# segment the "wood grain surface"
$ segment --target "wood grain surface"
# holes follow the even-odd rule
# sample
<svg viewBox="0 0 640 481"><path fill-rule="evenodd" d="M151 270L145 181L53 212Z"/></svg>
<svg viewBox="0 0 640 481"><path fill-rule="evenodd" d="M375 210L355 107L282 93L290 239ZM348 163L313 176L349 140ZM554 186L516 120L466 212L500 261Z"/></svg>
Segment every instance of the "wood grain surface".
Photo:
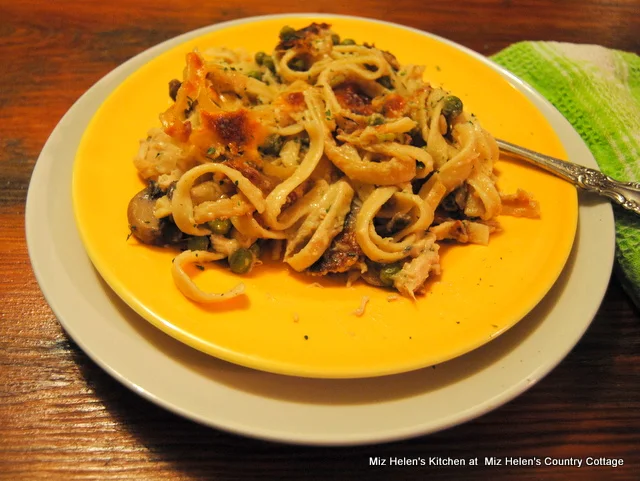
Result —
<svg viewBox="0 0 640 481"><path fill-rule="evenodd" d="M47 137L76 99L107 72L149 47L187 31L221 21L262 14L312 11L355 15L388 20L438 34L488 56L518 40L552 40L595 44L640 53L640 3L636 0L595 0L455 1L383 0L297 2L292 0L198 1L68 1L2 0L0 6L0 268L0 479L20 480L41 479L151 480L348 479L579 479L583 480L640 479L640 314L613 277L601 308L583 340L553 372L514 401L480 418L443 432L402 442L373 446L332 448L289 446L243 438L194 424L153 405L119 384L89 359L64 332L41 294L30 267L24 236L25 198L32 170ZM426 467L370 468L369 456L473 457L496 456L608 457L625 459L620 468L516 467Z"/></svg>

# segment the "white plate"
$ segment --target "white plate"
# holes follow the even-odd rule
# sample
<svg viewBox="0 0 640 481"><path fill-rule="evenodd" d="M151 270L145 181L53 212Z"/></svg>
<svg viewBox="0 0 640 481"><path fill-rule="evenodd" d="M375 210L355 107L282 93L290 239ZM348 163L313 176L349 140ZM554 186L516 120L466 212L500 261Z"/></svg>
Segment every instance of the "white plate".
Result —
<svg viewBox="0 0 640 481"><path fill-rule="evenodd" d="M207 425L249 436L285 442L332 445L375 443L400 439L437 431L479 416L507 402L538 381L564 358L587 329L603 298L611 272L614 250L614 227L612 209L605 200L581 198L579 227L574 248L563 274L545 299L522 321L499 338L469 354L436 367L382 378L350 380L314 380L274 375L229 364L192 349L160 332L128 308L104 283L85 254L74 223L70 194L72 165L82 133L99 106L119 83L150 59L181 42L204 33L255 19L243 19L197 30L168 41L133 58L103 78L75 103L52 133L39 158L29 188L26 213L26 235L33 268L44 295L67 332L92 359L121 383L148 399L172 411ZM524 92L540 109L557 132L571 161L598 168L588 149L566 120L532 89L482 57L462 47L455 46L501 71L514 87Z"/></svg>

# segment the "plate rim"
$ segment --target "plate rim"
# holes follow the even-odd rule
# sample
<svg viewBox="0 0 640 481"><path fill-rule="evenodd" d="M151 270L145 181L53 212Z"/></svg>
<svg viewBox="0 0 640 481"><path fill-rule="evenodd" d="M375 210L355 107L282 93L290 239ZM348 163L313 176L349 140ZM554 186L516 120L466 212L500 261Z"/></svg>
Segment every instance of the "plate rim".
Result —
<svg viewBox="0 0 640 481"><path fill-rule="evenodd" d="M308 17L330 17L343 18L388 24L434 38L465 52L495 69L527 95L535 97L558 116L558 112L530 86L480 54L446 39L420 30L389 22L361 17L318 13L300 13L302 14L269 15L239 19L208 26L180 35L148 49L119 66L100 80L78 99L56 127L44 147L35 166L27 197L25 217L25 229L29 254L35 275L44 295L63 327L74 340L98 365L123 384L144 397L172 411L204 424L240 434L271 440L309 444L364 444L389 441L440 430L476 417L516 397L556 366L579 340L593 318L604 295L613 264L614 242L614 233L612 228L608 239L609 247L603 270L608 273L594 288L596 292L590 297L587 318L577 336L569 341L557 359L537 366L535 379L509 387L473 409L433 422L421 423L402 429L391 429L376 435L356 433L338 438L330 433L322 435L311 433L265 431L194 413L144 387L145 382L135 382L126 374L113 368L110 362L96 353L77 329L77 320L70 320L69 308L56 299L51 288L51 274L43 265L51 251L44 248L37 238L45 229L37 215L46 197L37 187L44 183L43 175L54 160L53 153L56 149L60 136L73 126L73 120L86 115L79 112L88 103L95 102L96 95L106 98L112 90L100 93L118 78L128 76L126 69L141 64L177 44L211 31L239 24L273 18ZM613 213L610 205L599 203L598 208L601 222L613 225ZM565 125L576 138L572 139L586 149L584 143L564 118L560 116ZM582 160L594 166L596 160L590 155ZM579 209L579 225L584 211L582 204ZM565 139L559 135L563 146L567 149ZM572 257L576 255L572 250Z"/></svg>
<svg viewBox="0 0 640 481"><path fill-rule="evenodd" d="M204 330L186 326L180 321L184 309L191 309L190 303L179 304L186 300L182 297L169 303L158 299L145 298L146 291L139 282L132 283L129 275L123 273L122 268L131 265L141 272L146 270L138 256L124 263L119 262L111 243L117 241L119 236L105 243L104 236L109 236L108 232L98 233L97 228L103 228L89 222L86 226L84 221L95 217L95 208L87 208L89 196L95 197L94 188L87 192L86 187L95 183L95 170L92 166L94 158L91 146L101 137L95 123L104 126L105 121L115 120L108 114L104 115L104 110L112 111L115 106L121 105L123 92L135 92L132 86L142 78L149 81L148 67L157 68L159 58L166 57L166 50L126 79L109 95L83 136L74 167L72 183L72 194L74 211L84 248L107 284L135 311L156 327L188 345L214 356L252 368L280 374L316 378L358 378L397 374L444 362L476 349L511 328L536 306L555 282L568 259L575 236L577 221L577 193L566 184L556 186L562 189L562 197L566 202L566 218L555 218L557 223L544 222L540 225L555 232L562 231L562 238L556 238L557 244L552 250L549 242L542 243L535 253L545 256L553 252L553 261L535 273L535 277L542 277L545 281L528 284L529 288L523 286L511 293L510 298L518 300L508 310L491 308L483 313L484 317L492 319L492 326L487 325L484 331L477 330L474 335L454 337L455 341L444 343L437 342L409 357L397 356L388 358L364 353L352 363L331 364L331 360L341 358L334 354L326 355L326 333L322 352L311 361L301 361L298 357L279 353L287 351L294 343L291 338L283 350L265 352L258 347L244 343L233 345L233 339L227 335L220 337L218 331ZM471 56L465 56L461 59L463 71L467 66L489 72L495 77L499 74L493 68ZM417 323L414 335L420 334L427 339L441 339L440 327L424 327ZM418 34L423 41L434 40L437 56L451 46L432 37ZM512 88L511 84L496 79L499 86L497 92L520 92ZM198 321L199 326L207 325L207 312L192 312ZM498 302L501 297L491 288L482 298ZM252 306L249 310L233 321L240 321L261 311ZM175 49L185 50L184 44L177 42L169 47L172 56L176 58ZM420 316L429 315L431 305L429 301L420 307ZM261 19L248 22L249 30L263 26ZM521 285L514 281L518 271L512 270L505 275L511 277L510 285ZM270 306L265 306L264 315L284 315L284 312L269 312ZM263 324L251 325L251 332L262 332ZM295 310L304 317L309 315L303 306L298 306ZM354 293L354 300L367 295L366 291L359 290ZM402 305L400 315L411 315L410 308ZM285 291L277 293L268 289L269 294L284 299ZM365 30L370 21L359 21L355 24ZM545 182L562 182L557 179L540 179L541 188ZM343 345L347 352L352 352L354 347L351 342ZM450 314L440 319L445 323L453 324ZM183 306L169 313L166 306ZM364 342L369 353L374 344ZM452 293L447 293L444 298L452 302ZM110 214L121 212L107 206ZM204 40L212 40L211 32L204 36ZM514 240L504 247L508 250L514 245ZM255 293L249 296L252 302L259 295ZM115 198L122 203L120 191ZM116 273L114 266L120 266L120 274ZM160 65L168 68L167 62L160 61ZM244 328L237 332L242 339ZM203 37L196 37L195 41L201 43ZM338 19L332 16L327 21L332 22ZM130 252L120 252L123 256L129 256ZM150 268L158 267L158 262L154 262ZM448 283L456 283L456 279L449 279ZM386 28L391 24L378 23ZM455 334L451 331L443 339ZM387 319L390 314L386 313L382 318ZM295 331L293 323L288 329ZM283 22L279 19L275 19L278 25ZM117 221L112 218L107 225ZM330 362L330 367L321 360ZM380 340L374 345L379 348ZM264 295L264 285L260 294ZM462 277L469 272L467 268ZM118 171L123 166L119 163ZM285 329L285 335L290 333Z"/></svg>

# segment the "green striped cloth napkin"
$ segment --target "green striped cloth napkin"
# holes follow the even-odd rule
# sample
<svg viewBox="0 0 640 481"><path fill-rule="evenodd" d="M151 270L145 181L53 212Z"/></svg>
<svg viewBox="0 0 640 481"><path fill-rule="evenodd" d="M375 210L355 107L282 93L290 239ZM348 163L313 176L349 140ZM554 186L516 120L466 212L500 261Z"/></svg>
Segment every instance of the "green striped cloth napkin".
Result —
<svg viewBox="0 0 640 481"><path fill-rule="evenodd" d="M533 86L557 108L573 126L589 147L600 168L606 174L620 181L640 181L640 57L634 54L592 45L584 45L553 42L521 42L510 46L492 57L494 61ZM636 305L640 308L640 217L615 207L617 272L625 289Z"/></svg>

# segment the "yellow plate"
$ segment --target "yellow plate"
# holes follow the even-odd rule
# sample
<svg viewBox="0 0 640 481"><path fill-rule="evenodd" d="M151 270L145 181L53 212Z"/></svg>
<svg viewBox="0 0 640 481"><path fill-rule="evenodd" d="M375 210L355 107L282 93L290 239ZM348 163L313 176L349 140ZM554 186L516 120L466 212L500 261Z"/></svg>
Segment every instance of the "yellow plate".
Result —
<svg viewBox="0 0 640 481"><path fill-rule="evenodd" d="M163 53L133 74L111 94L92 120L78 149L73 178L73 202L78 229L92 262L111 288L133 309L158 328L190 346L228 361L262 370L305 377L346 378L376 376L402 372L440 363L483 345L519 321L542 299L559 275L571 250L577 223L577 194L572 186L524 164L503 160L497 163L500 189L513 192L518 186L533 193L541 204L542 218L537 220L500 217L504 232L492 237L489 246L446 246L441 249L442 275L428 282L427 293L414 303L406 299L389 302L389 292L361 284L349 288L327 280L320 280L297 274L280 264L262 265L244 278L248 295L224 305L202 306L185 299L175 287L169 270L175 251L141 245L128 236L126 210L130 198L143 187L131 160L150 126L159 126L158 114L169 105L167 84L171 78L181 78L186 53L196 48L205 49L212 46L242 47L250 51L269 50L274 46L284 19L267 19L218 29ZM426 64L426 79L455 93L494 135L558 157L565 157L560 141L541 113L494 69L455 46L399 26L345 17L294 17L285 21L298 29L313 20L330 22L337 33L393 52L402 63ZM238 283L238 277L221 268L212 267L197 275L197 282L203 289L221 291ZM362 318L354 315L364 295L371 299Z"/></svg>

